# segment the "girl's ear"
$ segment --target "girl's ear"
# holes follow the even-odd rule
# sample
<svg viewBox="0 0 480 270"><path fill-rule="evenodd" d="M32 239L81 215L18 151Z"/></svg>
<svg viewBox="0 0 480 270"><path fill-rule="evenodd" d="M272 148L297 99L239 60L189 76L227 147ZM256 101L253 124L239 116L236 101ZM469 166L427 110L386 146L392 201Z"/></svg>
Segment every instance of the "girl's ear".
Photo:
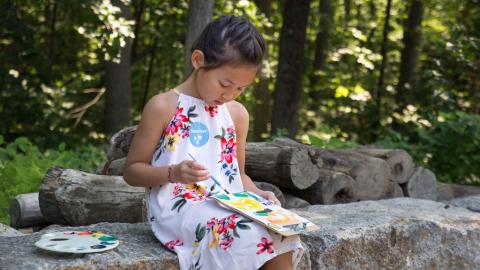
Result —
<svg viewBox="0 0 480 270"><path fill-rule="evenodd" d="M194 50L191 55L191 57L192 67L196 70L201 67L204 66L204 55L202 51L200 50Z"/></svg>

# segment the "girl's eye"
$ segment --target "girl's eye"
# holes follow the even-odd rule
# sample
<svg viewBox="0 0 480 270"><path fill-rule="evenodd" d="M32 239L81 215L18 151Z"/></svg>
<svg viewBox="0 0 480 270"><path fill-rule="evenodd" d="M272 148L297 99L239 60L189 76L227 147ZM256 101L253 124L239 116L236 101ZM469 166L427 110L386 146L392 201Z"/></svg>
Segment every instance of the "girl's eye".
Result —
<svg viewBox="0 0 480 270"><path fill-rule="evenodd" d="M227 88L229 86L223 85L223 84L219 82L220 86L224 88Z"/></svg>

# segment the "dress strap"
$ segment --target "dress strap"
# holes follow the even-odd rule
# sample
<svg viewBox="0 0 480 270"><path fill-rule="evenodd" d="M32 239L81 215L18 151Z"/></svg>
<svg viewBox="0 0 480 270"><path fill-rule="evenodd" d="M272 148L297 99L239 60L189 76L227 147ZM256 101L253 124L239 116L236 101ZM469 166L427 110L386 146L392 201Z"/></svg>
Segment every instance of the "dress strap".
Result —
<svg viewBox="0 0 480 270"><path fill-rule="evenodd" d="M179 96L180 96L180 92L176 89L174 87L173 92L174 92Z"/></svg>

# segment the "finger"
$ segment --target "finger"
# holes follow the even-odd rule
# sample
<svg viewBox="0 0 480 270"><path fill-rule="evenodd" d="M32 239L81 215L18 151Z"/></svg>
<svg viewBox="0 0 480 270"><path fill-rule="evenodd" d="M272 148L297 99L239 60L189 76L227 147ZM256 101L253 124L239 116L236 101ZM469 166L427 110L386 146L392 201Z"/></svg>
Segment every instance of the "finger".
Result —
<svg viewBox="0 0 480 270"><path fill-rule="evenodd" d="M209 172L206 170L193 169L189 169L189 172L188 170L189 175L196 177L209 177Z"/></svg>
<svg viewBox="0 0 480 270"><path fill-rule="evenodd" d="M204 165L196 161L192 161L189 165L191 168L199 170L204 170L206 169L205 166L202 166Z"/></svg>

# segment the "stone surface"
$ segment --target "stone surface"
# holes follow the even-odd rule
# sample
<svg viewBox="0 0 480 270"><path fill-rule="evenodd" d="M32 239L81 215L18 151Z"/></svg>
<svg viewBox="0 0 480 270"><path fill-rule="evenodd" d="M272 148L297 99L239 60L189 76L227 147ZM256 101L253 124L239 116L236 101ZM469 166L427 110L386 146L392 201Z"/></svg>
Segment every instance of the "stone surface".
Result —
<svg viewBox="0 0 480 270"><path fill-rule="evenodd" d="M26 236L8 237L0 237L0 269L104 269L108 267L108 269L178 269L178 260L176 255L169 251L160 244L155 237L146 223L100 223L90 226L72 227L50 226L37 233L34 233ZM42 234L49 232L64 230L91 230L93 229L98 230L104 233L116 236L123 241L118 247L110 251L100 253L84 254L73 254L59 253L41 250L35 247L34 243L39 240Z"/></svg>
<svg viewBox="0 0 480 270"><path fill-rule="evenodd" d="M458 207L428 200L408 198L396 198L377 201L364 201L353 203L330 205L314 205L304 208L292 210L299 214L310 219L320 226L320 230L300 236L307 251L298 269L476 269L480 263L480 214ZM95 229L117 236L125 242L112 251L96 254L80 255L58 254L36 249L33 244L39 239L41 234L61 229L68 230L73 227L49 226L41 232L23 236L0 237L0 266L4 269L164 269L178 269L177 257L160 245L145 223L128 224L124 223L102 223L90 226L77 227L73 229Z"/></svg>
<svg viewBox="0 0 480 270"><path fill-rule="evenodd" d="M316 205L294 210L299 214L310 219L322 228L318 231L302 236L302 241L309 247L312 269L477 269L480 264L480 215L465 209L433 201L404 197L384 200L332 205Z"/></svg>
<svg viewBox="0 0 480 270"><path fill-rule="evenodd" d="M480 195L474 195L470 196L466 196L452 199L449 201L452 205L465 208L471 211L478 212L480 213Z"/></svg>
<svg viewBox="0 0 480 270"><path fill-rule="evenodd" d="M302 199L292 195L288 193L283 193L285 200L285 204L282 206L287 209L295 208L299 208L306 207L311 205L310 203Z"/></svg>
<svg viewBox="0 0 480 270"><path fill-rule="evenodd" d="M10 226L0 223L0 237L17 236L23 235L23 233L10 227Z"/></svg>

